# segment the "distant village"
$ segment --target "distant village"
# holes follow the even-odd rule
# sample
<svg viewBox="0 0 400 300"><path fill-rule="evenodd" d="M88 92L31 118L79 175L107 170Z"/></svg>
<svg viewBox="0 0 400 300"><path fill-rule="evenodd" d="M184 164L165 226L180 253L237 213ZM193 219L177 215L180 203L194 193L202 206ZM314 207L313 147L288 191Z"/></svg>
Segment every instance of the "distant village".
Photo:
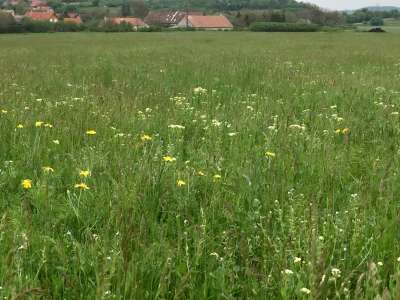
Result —
<svg viewBox="0 0 400 300"><path fill-rule="evenodd" d="M130 16L104 16L102 23L106 25L115 26L123 25L129 27L134 31L137 31L149 28L152 26L156 26L173 29L188 28L196 30L233 30L234 27L227 17L222 14L212 15L205 15L201 12L193 11L164 10L162 11L149 11L146 17L141 18ZM57 13L49 6L47 2L40 0L31 0L28 8L25 13L20 15L11 9L1 9L0 13L9 15L17 24L25 21L54 23L61 23L79 26L85 24L79 13L75 12L61 13ZM9 0L9 5L17 5L19 0Z"/></svg>
<svg viewBox="0 0 400 300"><path fill-rule="evenodd" d="M296 7L288 8L275 8L255 9L241 8L234 10L219 8L210 9L199 7L191 9L189 5L182 5L190 0L176 2L181 9L167 8L163 6L149 5L150 1L140 0L0 0L0 33L51 32L84 31L116 32L182 30L198 30L221 31L244 30L268 32L306 32L338 30L357 30L357 26L371 25L375 31L386 23L392 24L400 21L400 10L384 11L371 11L364 9L350 13L324 10L316 6L299 2Z"/></svg>

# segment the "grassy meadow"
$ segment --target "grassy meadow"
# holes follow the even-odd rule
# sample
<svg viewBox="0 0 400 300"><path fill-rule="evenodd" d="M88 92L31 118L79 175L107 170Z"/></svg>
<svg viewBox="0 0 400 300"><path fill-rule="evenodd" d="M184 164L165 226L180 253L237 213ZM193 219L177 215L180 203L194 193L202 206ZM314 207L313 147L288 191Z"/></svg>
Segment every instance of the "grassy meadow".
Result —
<svg viewBox="0 0 400 300"><path fill-rule="evenodd" d="M400 39L398 34L338 33L263 33L183 32L177 33L67 34L0 35L0 299L400 299L400 294L400 172Z"/></svg>

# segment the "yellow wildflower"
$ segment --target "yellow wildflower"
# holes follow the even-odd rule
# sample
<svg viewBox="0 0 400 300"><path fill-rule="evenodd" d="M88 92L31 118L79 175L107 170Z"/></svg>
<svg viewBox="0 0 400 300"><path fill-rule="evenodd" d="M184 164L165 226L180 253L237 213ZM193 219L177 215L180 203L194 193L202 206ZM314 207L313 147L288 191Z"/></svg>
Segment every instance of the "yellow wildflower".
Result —
<svg viewBox="0 0 400 300"><path fill-rule="evenodd" d="M28 179L24 179L21 184L24 189L31 189L32 187L32 180Z"/></svg>
<svg viewBox="0 0 400 300"><path fill-rule="evenodd" d="M205 176L205 173L201 172L203 171L199 171L198 170L197 175L201 176Z"/></svg>
<svg viewBox="0 0 400 300"><path fill-rule="evenodd" d="M186 185L186 182L182 180L177 180L177 186L180 187Z"/></svg>
<svg viewBox="0 0 400 300"><path fill-rule="evenodd" d="M165 162L171 162L176 161L176 158L175 158L171 156L167 155L168 156L164 156L163 159Z"/></svg>
<svg viewBox="0 0 400 300"><path fill-rule="evenodd" d="M336 129L335 132L336 134L340 134L341 133L341 129Z"/></svg>
<svg viewBox="0 0 400 300"><path fill-rule="evenodd" d="M90 176L91 174L90 170L80 170L79 175L81 177L86 178Z"/></svg>
<svg viewBox="0 0 400 300"><path fill-rule="evenodd" d="M217 174L216 173L213 177L214 181L218 181L222 178L221 175Z"/></svg>
<svg viewBox="0 0 400 300"><path fill-rule="evenodd" d="M49 166L45 166L43 167L42 168L43 172L48 173L53 173L54 171L55 170L51 167Z"/></svg>
<svg viewBox="0 0 400 300"><path fill-rule="evenodd" d="M144 142L153 140L152 139L152 137L146 134L145 134L141 136L141 140Z"/></svg>
<svg viewBox="0 0 400 300"><path fill-rule="evenodd" d="M76 183L74 187L78 189L85 190L89 190L90 188L84 183L78 183L77 185Z"/></svg>
<svg viewBox="0 0 400 300"><path fill-rule="evenodd" d="M25 127L21 124L18 124L17 127L19 129L21 129Z"/></svg>
<svg viewBox="0 0 400 300"><path fill-rule="evenodd" d="M274 158L276 157L276 154L273 152L268 151L266 152L265 153L266 158L267 157Z"/></svg>
<svg viewBox="0 0 400 300"><path fill-rule="evenodd" d="M96 135L96 131L94 130L89 130L85 132L87 133L85 134L90 135Z"/></svg>
<svg viewBox="0 0 400 300"><path fill-rule="evenodd" d="M58 140L53 140L52 142L57 145L61 144L60 143L60 141Z"/></svg>
<svg viewBox="0 0 400 300"><path fill-rule="evenodd" d="M43 125L45 126L43 127L52 128L53 128L53 125L49 123L47 123Z"/></svg>
<svg viewBox="0 0 400 300"><path fill-rule="evenodd" d="M35 127L40 127L45 123L42 121L36 121L35 123Z"/></svg>
<svg viewBox="0 0 400 300"><path fill-rule="evenodd" d="M345 135L350 133L350 129L348 128L344 128L342 131L343 135L344 133Z"/></svg>

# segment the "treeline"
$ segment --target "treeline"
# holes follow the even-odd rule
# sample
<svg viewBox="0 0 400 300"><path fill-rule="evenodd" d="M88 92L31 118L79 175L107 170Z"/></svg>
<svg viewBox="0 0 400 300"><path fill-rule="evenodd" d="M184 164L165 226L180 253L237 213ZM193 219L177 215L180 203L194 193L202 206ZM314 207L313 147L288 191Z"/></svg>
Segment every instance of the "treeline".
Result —
<svg viewBox="0 0 400 300"><path fill-rule="evenodd" d="M302 24L290 23L270 22L256 22L251 24L249 29L252 31L257 32L315 32L320 30L321 28L320 26L313 24Z"/></svg>
<svg viewBox="0 0 400 300"><path fill-rule="evenodd" d="M300 8L307 7L307 4L301 3L294 0L148 0L147 2L149 7L153 9L162 9L166 8L177 9L181 9L185 7L189 7L193 9L210 9L226 11L232 10L249 9L272 9L295 8Z"/></svg>
<svg viewBox="0 0 400 300"><path fill-rule="evenodd" d="M399 19L400 17L400 11L395 9L388 11L375 11L367 9L360 9L362 10L358 10L351 13L345 13L344 15L346 22L351 24L358 23L372 23L376 22L376 20L380 19L382 20L386 18L392 18Z"/></svg>
<svg viewBox="0 0 400 300"><path fill-rule="evenodd" d="M330 11L324 11L316 6L308 6L307 8L299 9L271 10L244 10L236 12L228 12L227 14L235 27L247 27L256 22L274 22L287 23L314 24L322 26L336 26L345 24L345 20L343 16L340 12Z"/></svg>

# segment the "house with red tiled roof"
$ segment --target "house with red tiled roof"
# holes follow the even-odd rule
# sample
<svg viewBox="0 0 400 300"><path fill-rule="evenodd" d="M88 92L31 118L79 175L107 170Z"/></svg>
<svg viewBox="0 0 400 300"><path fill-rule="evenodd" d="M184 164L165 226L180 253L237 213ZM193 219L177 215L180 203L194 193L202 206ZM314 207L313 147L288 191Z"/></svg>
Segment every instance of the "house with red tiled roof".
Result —
<svg viewBox="0 0 400 300"><path fill-rule="evenodd" d="M109 22L114 25L116 25L123 24L123 23L131 25L134 30L137 30L141 28L145 28L149 27L144 21L139 18L131 17L123 17L107 18L106 16L105 21L105 22Z"/></svg>
<svg viewBox="0 0 400 300"><path fill-rule="evenodd" d="M30 19L34 21L45 21L55 23L59 22L58 21L58 19L53 10L49 9L51 10L34 10L28 11L25 15L25 17Z"/></svg>
<svg viewBox="0 0 400 300"><path fill-rule="evenodd" d="M183 28L187 27L196 29L205 30L233 30L233 26L231 22L223 15L215 16L207 16L189 15L181 20L178 24L177 27Z"/></svg>

